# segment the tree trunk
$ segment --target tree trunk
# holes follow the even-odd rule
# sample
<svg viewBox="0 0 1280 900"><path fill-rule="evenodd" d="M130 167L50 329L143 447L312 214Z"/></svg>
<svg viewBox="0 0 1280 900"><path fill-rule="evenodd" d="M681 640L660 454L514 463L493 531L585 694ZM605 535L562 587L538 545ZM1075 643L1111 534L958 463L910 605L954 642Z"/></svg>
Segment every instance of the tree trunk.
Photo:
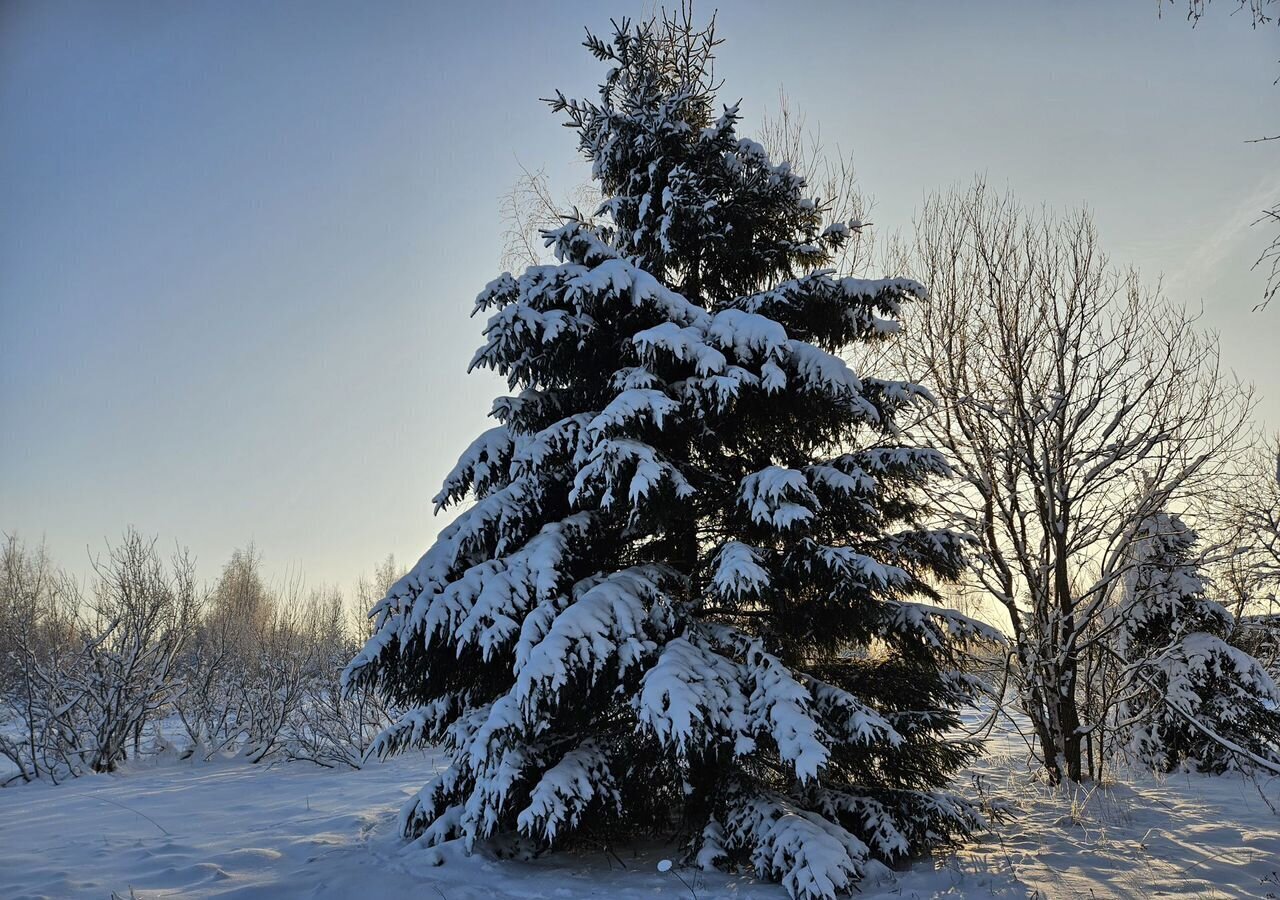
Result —
<svg viewBox="0 0 1280 900"><path fill-rule="evenodd" d="M1082 778L1082 738L1078 708L1075 695L1075 685L1077 678L1078 663L1072 653L1062 671L1060 692L1058 698L1058 719L1061 730L1061 742L1066 770L1066 777L1073 782L1080 782Z"/></svg>
<svg viewBox="0 0 1280 900"><path fill-rule="evenodd" d="M1082 738L1076 690L1079 670L1079 653L1077 647L1075 600L1071 588L1068 565L1069 549L1066 544L1066 523L1069 512L1064 502L1059 508L1056 532L1054 536L1055 548L1054 585L1061 625L1059 644L1062 648L1062 656L1056 684L1060 737L1068 778L1075 783L1082 780L1081 752Z"/></svg>

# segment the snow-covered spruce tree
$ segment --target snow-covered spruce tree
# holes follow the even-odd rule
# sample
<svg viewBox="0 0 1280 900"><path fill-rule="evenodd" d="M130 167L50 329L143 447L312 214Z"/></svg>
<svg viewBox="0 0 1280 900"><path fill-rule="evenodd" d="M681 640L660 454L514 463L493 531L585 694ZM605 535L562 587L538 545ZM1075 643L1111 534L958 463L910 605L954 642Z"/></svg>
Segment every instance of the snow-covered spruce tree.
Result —
<svg viewBox="0 0 1280 900"><path fill-rule="evenodd" d="M1144 520L1134 543L1132 566L1126 579L1124 597L1112 644L1125 665L1125 697L1119 709L1119 733L1129 756L1162 772L1184 765L1203 772L1216 773L1262 761L1280 764L1280 690L1264 668L1247 653L1229 643L1234 624L1233 616L1220 604L1206 598L1207 581L1202 577L1195 548L1198 536L1176 515L1161 513Z"/></svg>
<svg viewBox="0 0 1280 900"><path fill-rule="evenodd" d="M894 417L926 395L922 387L855 374L836 354L843 346L892 336L900 303L924 295L913 281L841 279L821 268L859 226L823 223L823 205L786 163L774 165L758 144L737 136L738 108L714 109L713 31L665 16L586 44L609 68L598 101L552 100L575 130L605 199L595 222L573 221L545 235L560 263L500 276L481 292L475 309L492 312L474 364L501 372L516 393L493 404L498 423L467 448L436 499L438 509L475 498L375 608L376 631L346 672L347 684L371 686L408 713L379 738L378 753L443 741L452 763L403 810L403 832L428 844L518 835L535 848L643 834L684 834L690 859L705 867L745 865L782 882L793 897L826 898L850 887L872 867L917 853L975 826L975 810L939 789L976 748L946 738L971 687L952 665L957 641L983 627L934 604L926 579L959 575L962 538L924 525L917 487L945 471L939 453L898 444Z"/></svg>

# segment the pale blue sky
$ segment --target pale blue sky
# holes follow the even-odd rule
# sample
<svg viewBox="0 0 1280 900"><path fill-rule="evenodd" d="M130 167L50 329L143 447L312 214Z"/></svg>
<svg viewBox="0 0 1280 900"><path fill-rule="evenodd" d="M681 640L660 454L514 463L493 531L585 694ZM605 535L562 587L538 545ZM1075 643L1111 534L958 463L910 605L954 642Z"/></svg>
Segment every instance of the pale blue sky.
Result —
<svg viewBox="0 0 1280 900"><path fill-rule="evenodd" d="M464 374L483 323L468 318L474 294L500 271L500 199L523 165L546 168L564 191L581 179L572 137L537 100L557 89L590 95L602 71L579 46L583 25L606 29L608 17L652 7L634 3L7 3L0 6L0 529L47 541L57 558L76 568L127 524L191 546L210 576L236 546L255 539L272 573L300 567L310 580L346 583L389 552L416 560L440 526L428 503L457 454L480 428L499 384L492 376ZM742 98L749 128L786 92L831 145L852 151L881 230L905 226L926 192L983 175L1029 202L1091 206L1110 255L1164 278L1169 294L1204 308L1204 321L1221 332L1229 363L1262 390L1267 423L1280 428L1280 308L1252 314L1263 280L1248 268L1269 236L1246 225L1280 190L1280 145L1243 143L1280 124L1280 29L1250 30L1224 0L1193 31L1176 11L1157 19L1154 2L721 2L723 100Z"/></svg>

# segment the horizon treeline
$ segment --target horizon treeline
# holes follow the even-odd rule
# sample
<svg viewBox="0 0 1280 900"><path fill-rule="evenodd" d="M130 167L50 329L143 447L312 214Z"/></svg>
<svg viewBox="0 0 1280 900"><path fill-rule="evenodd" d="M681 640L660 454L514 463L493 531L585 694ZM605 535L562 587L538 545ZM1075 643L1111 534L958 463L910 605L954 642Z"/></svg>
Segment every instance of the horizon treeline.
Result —
<svg viewBox="0 0 1280 900"><path fill-rule="evenodd" d="M131 527L94 562L92 576L82 581L59 566L43 544L29 545L12 533L0 545L0 713L0 755L15 771L0 771L0 783L46 777L54 781L88 772L108 772L134 757L171 751L184 758L239 754L254 762L278 758L306 759L325 765L362 766L369 743L388 721L392 711L364 692L342 692L340 672L370 632L364 612L403 574L392 555L356 579L350 594L333 585L308 586L301 572L272 583L263 573L262 554L253 542L235 550L212 582L200 581L193 556L180 546L166 556L157 541Z"/></svg>

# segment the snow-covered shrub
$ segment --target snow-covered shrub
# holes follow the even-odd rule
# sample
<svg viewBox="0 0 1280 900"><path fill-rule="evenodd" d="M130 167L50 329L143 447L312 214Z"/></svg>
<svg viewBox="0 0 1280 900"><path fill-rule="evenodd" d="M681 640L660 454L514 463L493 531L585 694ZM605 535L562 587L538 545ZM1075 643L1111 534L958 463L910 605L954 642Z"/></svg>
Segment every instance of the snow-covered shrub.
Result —
<svg viewBox="0 0 1280 900"><path fill-rule="evenodd" d="M344 664L358 644L354 635L347 630L341 596L334 592L315 592L283 631L293 639L287 652L277 655L293 662L291 668L281 668L277 680L287 672L291 677L284 680L286 686L297 685L296 690L277 690L271 695L279 701L273 706L283 724L274 735L274 750L291 759L305 759L325 765L342 764L359 767L370 742L386 721L378 717L378 709L361 693L348 698L341 693L340 676Z"/></svg>
<svg viewBox="0 0 1280 900"><path fill-rule="evenodd" d="M344 641L328 648L316 679L312 683L292 725L285 751L289 759L310 761L326 766L362 767L377 736L393 721L394 713L379 695L369 690L344 691L340 677L344 665L359 648L359 643Z"/></svg>
<svg viewBox="0 0 1280 900"><path fill-rule="evenodd" d="M256 719L251 701L262 693L257 687L259 661L275 628L277 601L261 575L261 558L254 545L244 549L236 549L222 571L187 651L182 658L179 676L180 684L173 697L174 710L185 732L187 755L204 759L242 748Z"/></svg>
<svg viewBox="0 0 1280 900"><path fill-rule="evenodd" d="M75 622L79 599L78 586L55 567L42 546L30 550L15 535L9 535L0 549L0 733L0 755L8 759L17 771L13 778L26 781L45 776L56 776L66 769L57 758L49 758L45 724L51 721L51 697L47 685L50 673L59 672L78 650Z"/></svg>
<svg viewBox="0 0 1280 900"><path fill-rule="evenodd" d="M202 601L195 583L194 561L184 552L176 556L167 568L155 548L155 540L146 540L131 528L120 545L112 549L105 564L100 565L85 656L88 672L73 666L72 674L83 690L77 709L84 715L90 749L89 768L95 772L109 771L126 758L126 748L135 754L140 753L143 729L168 703L179 654L192 633Z"/></svg>
<svg viewBox="0 0 1280 900"><path fill-rule="evenodd" d="M168 704L179 657L195 622L201 600L194 584L194 567L187 554L178 554L168 568L159 557L154 544L131 529L98 567L98 576L91 601L81 606L77 593L63 611L65 618L57 627L69 630L53 642L39 636L39 627L24 627L9 638L14 642L13 671L5 676L10 708L17 712L25 739L14 748L24 777L64 777L88 772L110 772L131 755L141 753L144 730Z"/></svg>
<svg viewBox="0 0 1280 900"><path fill-rule="evenodd" d="M275 591L261 577L259 556L252 548L234 553L213 592L211 603L184 658L173 706L186 734L187 755L206 759L235 752L254 762L273 758L304 759L327 765L341 764L359 767L374 737L388 723L390 714L380 699L360 690L344 695L339 681L342 668L362 642L361 622L352 627L341 595L334 589L305 590L299 577ZM395 579L384 571L391 561L377 575L383 589ZM363 584L356 591L363 597L370 596Z"/></svg>
<svg viewBox="0 0 1280 900"><path fill-rule="evenodd" d="M252 761L283 758L359 766L376 734L389 723L392 713L379 698L361 690L344 695L339 681L342 668L368 634L367 622L349 623L346 605L337 590L304 591L300 577L274 591L262 579L256 550L236 551L209 597L195 586L194 565L181 553L167 569L150 543L131 530L99 567L89 602L40 549L29 551L13 537L0 548L0 752L16 769L13 779L63 778L91 771L110 771L126 759L173 744L185 758L238 754ZM391 559L376 576L382 590L396 578ZM162 735L160 721L173 716L183 733ZM363 587L359 594L371 603L371 588Z"/></svg>
<svg viewBox="0 0 1280 900"><path fill-rule="evenodd" d="M348 686L374 689L405 711L375 744L384 755L418 743L444 742L452 763L403 810L403 832L428 844L460 837L465 845L518 834L539 848L646 833L683 833L689 857L705 865L748 865L803 898L832 897L879 863L908 857L975 826L976 811L939 789L975 747L947 739L973 683L954 669L957 639L992 631L931 602L930 578L954 579L961 570L962 537L930 526L918 489L947 470L938 452L901 445L896 421L928 393L916 385L854 372L838 355L848 345L893 336L900 305L925 296L914 281L841 278L824 268L859 226L827 222L801 176L737 134L737 107L714 110L711 33L665 19L617 29L611 41L590 38L588 48L610 68L597 103L558 98L605 197L595 223L574 219L545 235L559 263L499 276L480 294L475 309L491 314L473 364L504 374L514 393L494 402L495 425L467 448L436 499L438 509L475 498L375 607L377 629L347 670Z"/></svg>
<svg viewBox="0 0 1280 900"><path fill-rule="evenodd" d="M188 650L180 662L177 687L173 699L173 710L185 734L185 756L208 760L237 746L242 736L242 726L245 716L242 706L241 674L246 667L241 653L246 646L233 631L233 620L226 617L206 617L200 624Z"/></svg>
<svg viewBox="0 0 1280 900"><path fill-rule="evenodd" d="M200 639L185 668L182 687L176 692L174 706L188 738L188 752L207 758L233 750L254 763L285 754L303 720L304 711L312 695L327 674L336 678L336 669L326 674L325 666L336 654L328 648L337 640L323 630L323 608L316 597L304 598L297 583L280 599L264 591L265 601L257 615L241 618L219 615L217 609L203 624Z"/></svg>
<svg viewBox="0 0 1280 900"><path fill-rule="evenodd" d="M1196 534L1175 515L1160 513L1145 520L1138 537L1113 640L1114 651L1125 665L1121 678L1122 699L1117 707L1117 728L1129 755L1163 772L1184 765L1205 772L1216 773L1262 761L1280 765L1280 689L1259 662L1231 642L1237 631L1232 613L1205 596L1208 584L1200 572L1195 553Z"/></svg>
<svg viewBox="0 0 1280 900"><path fill-rule="evenodd" d="M293 728L286 751L290 759L311 761L321 765L345 765L354 768L362 767L377 737L397 716L377 692L366 689L344 689L341 676L344 667L371 634L371 620L359 615L354 628L343 627L338 621L343 615L335 597L328 609L327 626L318 632L323 635L316 678L312 682ZM382 596L405 573L396 567L394 557L389 557L375 571L372 585L361 578L356 587L357 599L369 603Z"/></svg>
<svg viewBox="0 0 1280 900"><path fill-rule="evenodd" d="M307 626L305 610L291 610L282 606L260 634L258 651L238 674L243 714L241 724L245 739L241 750L248 760L258 762L285 753L307 702L312 685L317 681L323 660L321 644Z"/></svg>

